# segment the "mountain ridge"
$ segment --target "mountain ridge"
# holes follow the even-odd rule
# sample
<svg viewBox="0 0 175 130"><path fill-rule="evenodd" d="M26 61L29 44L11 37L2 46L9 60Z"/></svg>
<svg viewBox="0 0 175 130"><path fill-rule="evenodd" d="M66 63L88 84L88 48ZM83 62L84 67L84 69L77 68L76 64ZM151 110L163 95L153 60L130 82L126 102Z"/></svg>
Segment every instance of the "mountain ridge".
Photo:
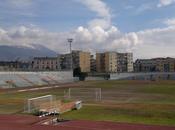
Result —
<svg viewBox="0 0 175 130"><path fill-rule="evenodd" d="M34 57L53 57L59 55L54 51L52 50L47 48L47 47L40 45L33 45L30 47L25 46L21 46L5 45L0 45L0 61L7 61L24 60L29 60L33 58Z"/></svg>

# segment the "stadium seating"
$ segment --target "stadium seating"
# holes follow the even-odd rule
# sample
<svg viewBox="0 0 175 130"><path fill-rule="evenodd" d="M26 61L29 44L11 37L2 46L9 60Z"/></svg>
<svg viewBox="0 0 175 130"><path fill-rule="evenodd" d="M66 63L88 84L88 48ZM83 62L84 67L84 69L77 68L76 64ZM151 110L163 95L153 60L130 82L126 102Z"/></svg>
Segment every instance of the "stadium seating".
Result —
<svg viewBox="0 0 175 130"><path fill-rule="evenodd" d="M60 71L58 72L0 72L0 88L16 87L20 87L37 86L44 85L55 84L64 83L73 82L74 80L73 75L71 71Z"/></svg>

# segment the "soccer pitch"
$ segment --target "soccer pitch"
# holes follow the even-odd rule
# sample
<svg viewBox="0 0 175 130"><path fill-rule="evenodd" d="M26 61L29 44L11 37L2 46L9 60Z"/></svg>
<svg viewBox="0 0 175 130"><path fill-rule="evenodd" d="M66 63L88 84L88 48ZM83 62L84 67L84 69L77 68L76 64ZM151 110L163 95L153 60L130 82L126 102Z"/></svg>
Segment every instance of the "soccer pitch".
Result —
<svg viewBox="0 0 175 130"><path fill-rule="evenodd" d="M79 119L90 120L113 121L120 122L139 123L148 124L171 125L175 125L175 81L128 81L123 80L119 81L95 81L79 82L74 86L84 88L102 88L102 100L97 102L95 101L89 102L91 101L84 102L84 105L82 109L78 111L74 111L63 114L62 117L68 119ZM46 95L55 95L59 98L63 97L65 91L69 88L54 88L56 89L43 90L31 92L12 93L4 91L0 93L0 114L23 114L24 101L29 98Z"/></svg>

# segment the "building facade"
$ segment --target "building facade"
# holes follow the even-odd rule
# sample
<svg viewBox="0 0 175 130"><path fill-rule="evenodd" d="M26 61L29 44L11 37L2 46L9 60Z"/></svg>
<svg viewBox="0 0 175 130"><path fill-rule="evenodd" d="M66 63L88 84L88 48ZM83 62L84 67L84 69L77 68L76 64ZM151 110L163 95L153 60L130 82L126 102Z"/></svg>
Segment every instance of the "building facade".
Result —
<svg viewBox="0 0 175 130"><path fill-rule="evenodd" d="M169 58L162 58L146 59L137 59L134 64L134 71L137 72L175 72L175 58L171 58L167 57Z"/></svg>
<svg viewBox="0 0 175 130"><path fill-rule="evenodd" d="M96 71L99 72L105 72L105 53L96 53Z"/></svg>
<svg viewBox="0 0 175 130"><path fill-rule="evenodd" d="M74 69L80 67L82 72L90 72L91 67L90 66L90 52L86 52L73 50L71 54L70 53L68 54L62 54L60 57L60 61L61 69L64 70L69 70Z"/></svg>
<svg viewBox="0 0 175 130"><path fill-rule="evenodd" d="M73 62L72 60L73 66L74 69L80 67L82 72L90 72L90 52L77 51L75 50L73 51L72 52L72 58Z"/></svg>
<svg viewBox="0 0 175 130"><path fill-rule="evenodd" d="M123 72L132 72L133 70L133 54L131 53L125 53L109 52L106 52L102 53L97 53L96 56L96 64L97 72L106 72L110 73Z"/></svg>
<svg viewBox="0 0 175 130"><path fill-rule="evenodd" d="M31 63L28 61L0 61L0 71L10 71L8 70L13 71L17 71L17 70L21 71L26 70L26 71L31 69Z"/></svg>
<svg viewBox="0 0 175 130"><path fill-rule="evenodd" d="M114 52L106 52L105 55L105 72L111 72L109 73L117 72L117 54Z"/></svg>
<svg viewBox="0 0 175 130"><path fill-rule="evenodd" d="M60 55L60 62L61 70L71 70L72 68L72 61L71 63L72 57L71 59L72 55L70 54L64 54Z"/></svg>
<svg viewBox="0 0 175 130"><path fill-rule="evenodd" d="M133 53L117 53L117 72L133 72L134 68L133 67Z"/></svg>
<svg viewBox="0 0 175 130"><path fill-rule="evenodd" d="M96 60L93 55L91 55L90 60L90 71L92 72L96 72Z"/></svg>
<svg viewBox="0 0 175 130"><path fill-rule="evenodd" d="M32 62L32 69L35 70L41 71L44 70L42 71L47 70L49 71L50 69L50 71L61 70L60 65L60 57L59 56L57 57L35 57Z"/></svg>

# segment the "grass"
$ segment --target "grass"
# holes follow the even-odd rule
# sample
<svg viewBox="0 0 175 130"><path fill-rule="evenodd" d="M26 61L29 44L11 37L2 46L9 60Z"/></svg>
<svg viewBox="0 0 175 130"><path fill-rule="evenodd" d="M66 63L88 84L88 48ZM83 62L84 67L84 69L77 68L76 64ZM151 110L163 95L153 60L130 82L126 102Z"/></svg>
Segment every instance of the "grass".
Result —
<svg viewBox="0 0 175 130"><path fill-rule="evenodd" d="M102 88L103 102L93 103L95 102L88 102L89 104L85 103L85 104L81 110L69 112L64 114L63 117L69 119L78 119L93 120L112 121L121 122L138 123L147 124L170 125L175 125L175 81L128 81L122 80L120 81L94 81L80 82L75 86L84 87L88 87ZM11 93L5 92L0 92L0 114L14 114L18 113L19 114L23 112L24 103L26 99L34 97L41 96L49 94L56 95L58 98L63 97L64 91L67 89L60 88L55 89L47 90L42 90L34 92ZM112 101L108 101L112 99Z"/></svg>
<svg viewBox="0 0 175 130"><path fill-rule="evenodd" d="M124 108L113 107L101 106L91 106L85 105L82 109L78 111L74 111L66 113L63 116L63 118L68 119L94 120L103 121L112 121L121 122L136 123L147 124L166 125L175 125L175 110L172 111L162 110L157 111L155 108L155 110L151 109L142 109Z"/></svg>
<svg viewBox="0 0 175 130"><path fill-rule="evenodd" d="M102 88L103 92L107 93L107 92L111 93L111 96L116 99L116 102L121 102L144 103L156 103L161 104L159 103L170 104L175 104L175 81L128 81L123 80L119 81L95 81L83 83L80 83L81 86L86 87L97 87ZM106 97L104 96L103 96L104 98Z"/></svg>
<svg viewBox="0 0 175 130"><path fill-rule="evenodd" d="M48 90L50 91L46 90L42 91L29 92L13 93L6 92L0 93L0 114L13 114L18 113L18 114L23 112L24 111L24 107L27 99L30 98L41 96L47 95L51 94L57 96L58 98L63 96L63 93L64 89L57 89L59 90L54 91L56 90Z"/></svg>

